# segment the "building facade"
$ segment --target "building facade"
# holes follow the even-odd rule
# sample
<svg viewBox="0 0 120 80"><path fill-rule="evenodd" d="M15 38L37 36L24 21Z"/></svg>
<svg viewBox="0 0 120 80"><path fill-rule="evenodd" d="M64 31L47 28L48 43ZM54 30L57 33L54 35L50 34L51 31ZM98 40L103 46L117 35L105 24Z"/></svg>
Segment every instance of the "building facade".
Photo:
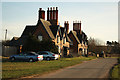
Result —
<svg viewBox="0 0 120 80"><path fill-rule="evenodd" d="M70 30L69 37L71 41L70 46L70 51L73 55L78 56L82 56L80 55L84 56L87 55L88 51L88 45L87 36L81 29L81 20L80 22L78 21L74 22L73 23L73 29L71 32Z"/></svg>
<svg viewBox="0 0 120 80"><path fill-rule="evenodd" d="M16 40L11 40L10 45L20 46L25 44L28 36L31 35L37 36L36 37L39 41L51 39L55 44L58 48L58 53L59 51L60 55L64 57L69 55L69 53L72 53L74 55L83 55L87 54L87 48L88 50L87 41L87 35L82 31L81 30L81 22L73 22L73 30L69 32L69 22L67 21L64 22L64 27L62 27L62 26L58 24L58 7L52 7L47 9L47 20L45 20L45 11L41 8L39 8L38 15L38 20L36 25L27 25L24 30L21 36L21 37Z"/></svg>

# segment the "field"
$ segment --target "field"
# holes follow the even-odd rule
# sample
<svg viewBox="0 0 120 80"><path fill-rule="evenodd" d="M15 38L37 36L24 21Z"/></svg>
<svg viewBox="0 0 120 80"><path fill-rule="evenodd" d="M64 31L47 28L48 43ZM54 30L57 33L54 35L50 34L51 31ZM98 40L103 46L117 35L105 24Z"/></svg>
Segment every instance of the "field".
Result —
<svg viewBox="0 0 120 80"><path fill-rule="evenodd" d="M5 58L3 59L2 68L2 78L18 78L26 76L30 76L34 74L38 74L40 75L45 73L52 72L55 70L56 70L70 66L81 63L84 61L91 60L91 59L95 59L97 57L76 57L74 58L61 58L58 60L46 61L30 62L11 62L7 59L9 58Z"/></svg>

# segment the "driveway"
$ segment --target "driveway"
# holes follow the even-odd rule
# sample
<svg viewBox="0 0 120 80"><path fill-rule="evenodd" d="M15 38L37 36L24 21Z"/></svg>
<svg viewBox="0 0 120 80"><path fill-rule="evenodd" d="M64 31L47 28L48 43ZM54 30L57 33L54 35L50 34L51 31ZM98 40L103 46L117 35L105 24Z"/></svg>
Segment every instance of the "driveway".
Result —
<svg viewBox="0 0 120 80"><path fill-rule="evenodd" d="M115 58L99 58L99 59L88 61L82 63L71 67L68 67L64 69L59 70L55 72L47 74L40 76L34 77L37 78L108 78L109 76L109 72L113 65L117 63L117 59Z"/></svg>

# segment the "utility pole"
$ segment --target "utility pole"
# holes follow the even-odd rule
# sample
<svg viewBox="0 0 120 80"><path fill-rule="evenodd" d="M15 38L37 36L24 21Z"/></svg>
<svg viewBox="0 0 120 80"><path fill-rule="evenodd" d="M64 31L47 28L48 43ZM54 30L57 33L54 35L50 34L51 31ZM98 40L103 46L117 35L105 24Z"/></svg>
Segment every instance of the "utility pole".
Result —
<svg viewBox="0 0 120 80"><path fill-rule="evenodd" d="M5 42L7 38L7 30L6 28L5 35Z"/></svg>

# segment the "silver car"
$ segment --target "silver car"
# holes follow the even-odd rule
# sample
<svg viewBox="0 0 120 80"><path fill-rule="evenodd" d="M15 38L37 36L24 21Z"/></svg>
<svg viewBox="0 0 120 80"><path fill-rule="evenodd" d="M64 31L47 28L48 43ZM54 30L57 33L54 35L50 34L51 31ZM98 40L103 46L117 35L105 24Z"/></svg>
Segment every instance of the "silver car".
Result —
<svg viewBox="0 0 120 80"><path fill-rule="evenodd" d="M36 54L43 55L43 60L48 60L46 61L54 60L58 60L59 56L58 54L55 54L49 51L41 51Z"/></svg>
<svg viewBox="0 0 120 80"><path fill-rule="evenodd" d="M14 55L10 56L10 60L13 61L17 60L20 61L29 61L30 62L43 60L43 55L39 55L34 52L27 52L25 53L21 53L17 55Z"/></svg>

